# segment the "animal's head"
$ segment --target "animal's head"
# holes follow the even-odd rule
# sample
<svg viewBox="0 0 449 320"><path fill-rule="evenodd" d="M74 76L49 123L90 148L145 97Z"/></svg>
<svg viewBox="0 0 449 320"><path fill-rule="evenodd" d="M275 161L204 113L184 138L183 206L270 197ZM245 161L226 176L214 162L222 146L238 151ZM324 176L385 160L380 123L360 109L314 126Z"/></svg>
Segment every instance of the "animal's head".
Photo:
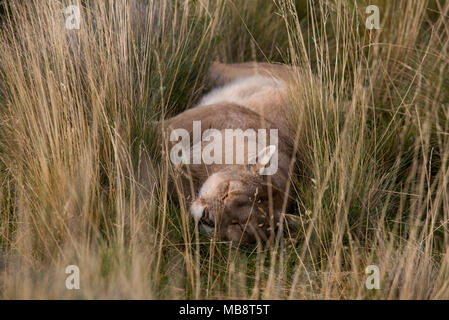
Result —
<svg viewBox="0 0 449 320"><path fill-rule="evenodd" d="M260 174L260 170L267 165L276 150L275 146L270 146L258 153L256 164L228 167L211 175L203 184L197 197L193 202L191 208L191 214L204 230L210 234L215 234L221 239L231 241L236 244L246 244L258 241L266 241L277 227L281 214L283 198L283 191L271 184L269 178Z"/></svg>

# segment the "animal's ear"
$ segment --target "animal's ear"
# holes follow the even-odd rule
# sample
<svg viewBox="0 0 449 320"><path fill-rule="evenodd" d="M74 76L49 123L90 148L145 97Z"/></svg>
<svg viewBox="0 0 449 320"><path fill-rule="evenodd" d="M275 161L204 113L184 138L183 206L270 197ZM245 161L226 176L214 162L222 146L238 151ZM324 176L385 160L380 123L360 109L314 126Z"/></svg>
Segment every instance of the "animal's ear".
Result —
<svg viewBox="0 0 449 320"><path fill-rule="evenodd" d="M266 147L260 151L257 155L249 159L249 163L256 163L253 165L254 169L259 170L265 168L269 163L271 159L275 153L277 149L275 145L271 145L267 147Z"/></svg>
<svg viewBox="0 0 449 320"><path fill-rule="evenodd" d="M276 146L272 145L270 145L259 152L257 161L260 165L265 167L270 161L276 151Z"/></svg>

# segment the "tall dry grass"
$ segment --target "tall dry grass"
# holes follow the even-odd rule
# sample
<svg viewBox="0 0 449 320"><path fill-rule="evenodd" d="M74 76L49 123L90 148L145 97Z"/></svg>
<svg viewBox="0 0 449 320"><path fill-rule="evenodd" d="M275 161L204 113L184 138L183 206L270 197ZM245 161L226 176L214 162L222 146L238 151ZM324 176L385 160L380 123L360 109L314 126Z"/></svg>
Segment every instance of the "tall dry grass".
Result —
<svg viewBox="0 0 449 320"><path fill-rule="evenodd" d="M0 37L0 206L0 297L5 298L253 298L331 299L402 298L433 299L449 298L448 232L449 210L448 170L449 144L449 4L444 1L369 1L380 8L381 30L366 30L365 25L367 2L333 0L305 1L75 1L82 11L80 30L66 30L61 10L74 2L46 1L18 1L6 6ZM296 137L297 163L290 187L294 205L287 209L301 218L300 230L288 230L281 245L273 248L251 247L237 249L199 234L188 215L186 199L177 192L177 175L155 138L153 121L175 114L191 106L207 87L203 75L214 59L229 62L253 60L285 62L301 67L301 79L291 90L290 118ZM81 273L81 290L65 289L65 267L77 264ZM380 290L367 290L365 267L376 264L380 271Z"/></svg>

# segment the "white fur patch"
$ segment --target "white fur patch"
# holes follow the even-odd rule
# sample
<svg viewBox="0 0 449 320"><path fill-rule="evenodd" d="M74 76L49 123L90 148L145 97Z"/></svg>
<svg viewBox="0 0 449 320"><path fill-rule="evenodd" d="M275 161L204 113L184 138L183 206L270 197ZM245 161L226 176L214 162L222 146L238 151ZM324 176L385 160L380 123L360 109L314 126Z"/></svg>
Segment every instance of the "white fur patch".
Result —
<svg viewBox="0 0 449 320"><path fill-rule="evenodd" d="M215 191L219 184L223 181L223 177L217 174L213 174L204 182L199 192L198 198L207 198L215 195ZM190 208L190 212L196 222L199 222L204 213L205 206L201 204L194 200Z"/></svg>
<svg viewBox="0 0 449 320"><path fill-rule="evenodd" d="M215 191L219 185L224 180L221 176L217 174L213 174L205 181L201 188L199 192L199 197L204 197L213 196L215 195Z"/></svg>
<svg viewBox="0 0 449 320"><path fill-rule="evenodd" d="M197 224L200 220L203 214L204 210L205 207L201 205L193 203L191 206L190 211L196 223L197 221Z"/></svg>
<svg viewBox="0 0 449 320"><path fill-rule="evenodd" d="M259 75L254 76L238 78L222 87L214 89L203 97L198 104L198 106L203 106L210 105L222 102L226 102L235 103L241 105L245 105L253 98L255 94L263 92L267 90L276 89L274 90L285 88L285 85L281 81L271 77Z"/></svg>

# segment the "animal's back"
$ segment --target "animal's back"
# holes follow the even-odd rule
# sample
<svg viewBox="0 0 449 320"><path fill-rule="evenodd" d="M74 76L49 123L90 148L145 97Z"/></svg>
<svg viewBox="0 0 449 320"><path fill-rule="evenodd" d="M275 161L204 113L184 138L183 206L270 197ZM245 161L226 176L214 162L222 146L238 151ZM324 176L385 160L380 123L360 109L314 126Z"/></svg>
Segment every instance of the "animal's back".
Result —
<svg viewBox="0 0 449 320"><path fill-rule="evenodd" d="M286 121L285 117L287 105L288 84L294 79L294 70L291 66L283 65L260 63L249 62L245 63L230 64L214 63L209 71L208 77L209 85L215 88L204 96L196 106L202 106L225 102L237 104L257 113L266 119L282 125L286 128Z"/></svg>
<svg viewBox="0 0 449 320"><path fill-rule="evenodd" d="M270 77L262 75L256 75L252 76L238 78L233 81L228 83L221 87L214 89L203 97L198 104L198 106L203 106L226 102L241 105L261 115L271 121L277 122L282 121L281 117L283 108L285 108L287 91L286 84L280 80Z"/></svg>

